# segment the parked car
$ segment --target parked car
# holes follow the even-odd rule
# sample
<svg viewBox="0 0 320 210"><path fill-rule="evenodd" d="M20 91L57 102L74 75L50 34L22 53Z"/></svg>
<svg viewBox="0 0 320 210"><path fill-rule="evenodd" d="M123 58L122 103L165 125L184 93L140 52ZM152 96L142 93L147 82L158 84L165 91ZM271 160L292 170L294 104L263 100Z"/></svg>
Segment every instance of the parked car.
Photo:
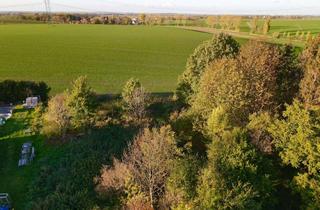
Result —
<svg viewBox="0 0 320 210"><path fill-rule="evenodd" d="M10 210L12 209L11 202L9 194L5 193L0 193L0 210Z"/></svg>

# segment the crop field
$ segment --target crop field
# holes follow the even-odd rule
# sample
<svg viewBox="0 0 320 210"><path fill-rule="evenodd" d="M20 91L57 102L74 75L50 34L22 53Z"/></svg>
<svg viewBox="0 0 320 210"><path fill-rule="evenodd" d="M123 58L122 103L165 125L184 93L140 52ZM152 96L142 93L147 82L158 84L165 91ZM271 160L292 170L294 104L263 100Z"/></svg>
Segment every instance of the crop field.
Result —
<svg viewBox="0 0 320 210"><path fill-rule="evenodd" d="M52 93L63 91L73 79L80 75L87 75L92 86L99 93L115 93L120 91L123 84L131 77L139 78L149 91L156 92L165 92L172 91L175 87L178 75L184 70L186 60L195 47L203 41L210 38L209 34L201 33L166 27L132 26L77 25L26 25L0 25L0 80L8 79L46 81L52 88Z"/></svg>

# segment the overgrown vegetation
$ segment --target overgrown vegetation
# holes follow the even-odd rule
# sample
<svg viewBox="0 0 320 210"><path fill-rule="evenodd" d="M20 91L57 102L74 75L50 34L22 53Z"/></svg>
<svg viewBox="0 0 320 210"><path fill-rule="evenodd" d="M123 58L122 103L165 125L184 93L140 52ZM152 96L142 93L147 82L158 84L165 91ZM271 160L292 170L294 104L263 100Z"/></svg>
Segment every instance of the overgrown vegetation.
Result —
<svg viewBox="0 0 320 210"><path fill-rule="evenodd" d="M220 34L196 49L190 58L185 71L178 81L177 97L161 97L148 93L137 79L129 79L124 86L121 95L97 98L85 77L80 77L73 82L70 89L51 98L47 107L38 108L33 112L36 122L27 121L34 128L36 137L46 137L45 144L49 151L48 155L43 155L34 163L35 171L38 175L32 179L27 192L29 196L25 208L34 209L200 209L316 209L320 207L319 127L320 123L319 86L319 66L320 38L310 39L304 51L298 54L292 46L280 46L262 42L250 41L241 47L231 36Z"/></svg>

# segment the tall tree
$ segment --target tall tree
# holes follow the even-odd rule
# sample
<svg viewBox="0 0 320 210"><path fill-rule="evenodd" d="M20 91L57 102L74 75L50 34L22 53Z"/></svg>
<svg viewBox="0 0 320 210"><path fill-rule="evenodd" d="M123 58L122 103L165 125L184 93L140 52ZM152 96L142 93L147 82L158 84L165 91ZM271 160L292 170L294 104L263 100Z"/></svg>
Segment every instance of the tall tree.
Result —
<svg viewBox="0 0 320 210"><path fill-rule="evenodd" d="M186 69L179 79L178 83L178 87L176 93L180 101L184 103L189 103L193 95L197 90L199 85L199 81L205 69L215 60L226 57L233 58L238 54L239 50L239 44L231 36L223 34L215 35L211 40L205 42L198 46L193 53L189 58L187 62Z"/></svg>
<svg viewBox="0 0 320 210"><path fill-rule="evenodd" d="M317 37L317 38L313 40L309 40L308 44L307 44L305 49L302 54L301 58L303 65L304 70L304 74L303 78L301 82L300 89L301 96L306 105L309 106L320 105L320 36Z"/></svg>
<svg viewBox="0 0 320 210"><path fill-rule="evenodd" d="M66 99L67 98L65 94L61 94L54 96L48 103L48 107L46 112L43 117L44 121L42 132L46 135L50 137L55 136L64 137L67 132L71 127L71 117L69 111L69 107L67 106Z"/></svg>
<svg viewBox="0 0 320 210"><path fill-rule="evenodd" d="M259 21L258 17L254 17L251 19L250 26L250 32L254 34L255 33L257 33L258 29L258 19Z"/></svg>
<svg viewBox="0 0 320 210"><path fill-rule="evenodd" d="M263 34L266 35L267 35L270 30L271 24L271 18L269 17L267 17L264 22L263 27Z"/></svg>
<svg viewBox="0 0 320 210"><path fill-rule="evenodd" d="M72 88L66 92L67 98L67 104L69 108L70 111L71 121L73 128L77 130L85 130L92 124L92 120L94 103L94 93L91 88L88 84L87 77L83 76L80 76L79 78L72 82Z"/></svg>

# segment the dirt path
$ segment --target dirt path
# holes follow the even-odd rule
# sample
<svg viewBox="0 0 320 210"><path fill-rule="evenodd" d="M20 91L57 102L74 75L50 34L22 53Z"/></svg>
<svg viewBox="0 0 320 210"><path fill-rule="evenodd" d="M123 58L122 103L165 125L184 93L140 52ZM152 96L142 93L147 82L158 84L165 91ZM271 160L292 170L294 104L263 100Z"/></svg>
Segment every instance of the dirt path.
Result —
<svg viewBox="0 0 320 210"><path fill-rule="evenodd" d="M187 26L175 26L178 28L195 31L201 32L214 34L225 33L238 38L249 39L265 41L267 42L279 44L291 44L298 47L302 47L304 46L304 42L301 41L284 39L283 38L275 39L269 36L263 35L254 34L250 34L246 32L237 32L225 30L210 28L205 27Z"/></svg>

